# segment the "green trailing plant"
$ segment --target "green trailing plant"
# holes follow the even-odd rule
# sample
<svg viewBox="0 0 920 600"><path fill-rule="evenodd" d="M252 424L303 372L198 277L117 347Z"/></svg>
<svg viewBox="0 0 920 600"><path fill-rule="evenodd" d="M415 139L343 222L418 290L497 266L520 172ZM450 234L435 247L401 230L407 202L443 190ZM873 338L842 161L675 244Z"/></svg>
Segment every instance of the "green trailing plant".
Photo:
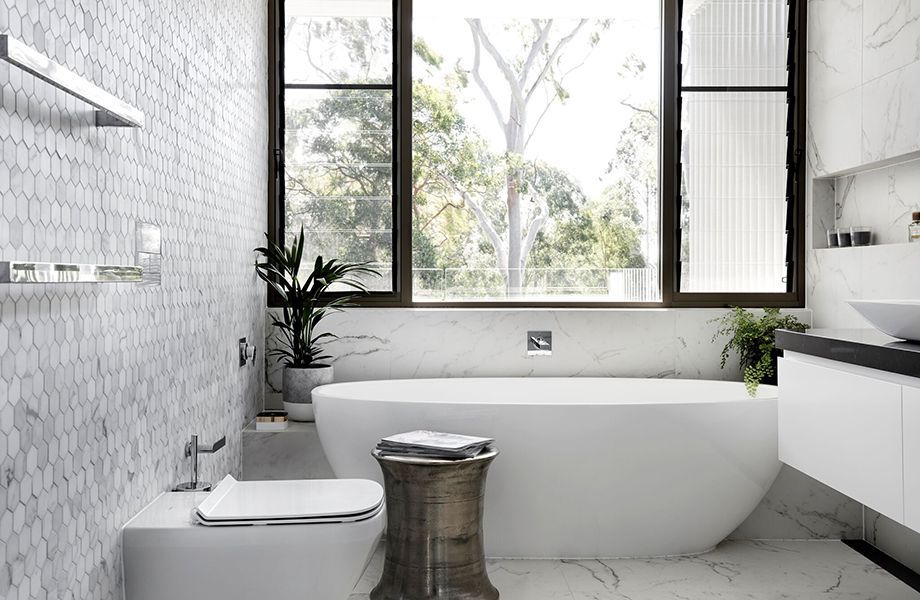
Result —
<svg viewBox="0 0 920 600"><path fill-rule="evenodd" d="M312 272L304 278L299 277L304 249L304 232L302 227L300 233L293 241L289 248L283 248L269 241L267 246L254 249L265 261L256 263L257 274L280 296L282 312L281 318L274 317L271 325L279 331L279 347L269 351L268 355L276 357L288 367L305 368L324 366L321 362L332 357L323 351L323 342L336 338L335 334L329 332L317 333L317 325L332 312L337 312L368 291L359 277L363 275L380 275L366 263L348 263L335 260L324 261L321 256L317 256ZM332 297L323 295L335 284L356 292Z"/></svg>
<svg viewBox="0 0 920 600"><path fill-rule="evenodd" d="M713 338L714 342L725 336L730 336L721 353L721 367L724 368L732 352L738 355L739 363L743 371L743 378L747 391L753 398L756 394L759 384L776 374L775 330L782 329L804 332L807 327L792 315L781 315L779 308L765 308L763 316L759 317L741 307L734 307L729 313L712 321L718 323L719 327Z"/></svg>

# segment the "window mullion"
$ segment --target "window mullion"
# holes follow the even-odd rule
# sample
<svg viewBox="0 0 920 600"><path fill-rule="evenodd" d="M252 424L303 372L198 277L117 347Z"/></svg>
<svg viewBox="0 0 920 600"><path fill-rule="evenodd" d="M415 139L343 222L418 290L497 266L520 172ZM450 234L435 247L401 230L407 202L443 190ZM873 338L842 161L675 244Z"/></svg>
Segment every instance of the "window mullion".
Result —
<svg viewBox="0 0 920 600"><path fill-rule="evenodd" d="M412 54L413 45L412 28L412 0L393 0L394 41L393 66L394 96L394 221L394 290L401 306L412 305L412 201Z"/></svg>
<svg viewBox="0 0 920 600"><path fill-rule="evenodd" d="M359 84L337 83L288 83L283 86L285 90L291 89L310 90L373 90L392 91L394 88L394 84Z"/></svg>
<svg viewBox="0 0 920 600"><path fill-rule="evenodd" d="M787 305L798 300L801 287L802 221L801 130L803 88L800 46L804 16L799 0L788 0L788 81L786 86L682 86L683 0L662 0L661 150L659 156L661 167L659 205L661 306L709 306L731 304ZM682 231L682 133L681 112L684 93L786 92L789 105L787 111L785 250L786 293L696 293L680 291L682 237L689 232ZM392 292L374 292L368 305L403 306L425 305L450 306L472 306L477 303L449 303L413 302L412 221L412 62L414 42L412 32L413 0L392 0L392 67L390 84L364 83L309 84L284 82L284 61L283 0L273 3L276 28L272 33L275 55L270 92L278 98L274 105L272 169L276 176L270 199L269 228L278 243L284 242L285 206L284 140L285 136L285 91L290 90L387 90L392 93ZM601 306L609 303L568 301L561 299L546 305ZM500 306L531 305L523 302L483 302L478 304ZM774 223L782 209L774 205Z"/></svg>
<svg viewBox="0 0 920 600"><path fill-rule="evenodd" d="M786 60L787 76L786 85L713 85L732 81L698 79L692 82L706 85L679 85L679 95L675 104L679 114L675 120L678 140L683 136L681 112L683 93L707 93L717 98L722 93L736 94L742 101L745 94L784 93L789 104L787 111L780 112L786 119L786 125L783 129L787 136L787 149L783 154L785 166L784 188L785 210L777 207L785 217L782 230L786 235L786 244L774 249L784 252L785 264L778 271L784 275L785 285L775 292L681 292L682 258L682 238L689 233L680 228L683 222L681 190L683 173L682 154L678 154L675 162L677 166L674 187L677 192L673 198L675 217L675 233L676 243L672 253L677 279L674 293L675 305L682 306L715 305L727 303L745 305L800 304L801 230L802 217L800 192L801 186L801 155L799 121L801 106L797 101L801 98L800 54L798 45L804 11L797 0L788 0L788 4L782 8L788 11L787 31L788 45ZM682 79L683 69L681 58L684 21L682 12L683 2L677 0L680 9L677 38L680 45L677 54L679 60L677 76L678 80ZM704 269L701 274L705 286L708 277L722 277L713 281L725 285L724 277L731 277L731 270L710 275ZM721 221L711 222L704 217L704 223L717 229L697 235L718 235L719 228L726 226ZM732 193L738 194L743 188L734 189L727 184L718 194ZM704 160L701 164L705 171L708 156L704 139L703 154L697 153ZM753 259L759 261L766 260L767 255L754 253ZM708 210L721 210L726 207L716 204ZM749 266L745 265L742 270L759 268L752 262ZM702 62L704 66L717 65L722 67L722 63ZM735 168L735 161L724 162L727 167ZM728 66L741 63L734 61L723 63ZM752 30L753 35L759 35L761 30ZM725 131L730 134L735 135L730 129ZM774 261L774 268L781 266ZM726 29L730 33L736 30ZM736 32L732 35L742 35Z"/></svg>
<svg viewBox="0 0 920 600"><path fill-rule="evenodd" d="M800 159L801 153L797 146L798 130L796 123L798 111L798 90L796 85L799 65L796 60L798 49L798 41L796 0L789 0L787 71L788 81L787 101L788 103L786 131L787 135L787 148L786 215L786 292L795 292L797 288L797 272L798 262L797 258L798 236L803 235L796 226L796 214L798 210L798 203L802 201L797 192L798 182L800 175Z"/></svg>
<svg viewBox="0 0 920 600"><path fill-rule="evenodd" d="M665 201L673 203L673 210L672 237L674 246L671 256L673 262L669 269L673 272L673 297L677 297L680 293L681 287L682 261L682 195L681 188L682 166L681 162L682 148L682 92L683 87L682 64L683 32L682 28L683 12L683 0L676 0L677 12L674 24L676 31L676 40L674 74L673 78L676 82L675 96L673 104L675 113L673 121L675 132L675 138L672 175L673 179L670 197Z"/></svg>

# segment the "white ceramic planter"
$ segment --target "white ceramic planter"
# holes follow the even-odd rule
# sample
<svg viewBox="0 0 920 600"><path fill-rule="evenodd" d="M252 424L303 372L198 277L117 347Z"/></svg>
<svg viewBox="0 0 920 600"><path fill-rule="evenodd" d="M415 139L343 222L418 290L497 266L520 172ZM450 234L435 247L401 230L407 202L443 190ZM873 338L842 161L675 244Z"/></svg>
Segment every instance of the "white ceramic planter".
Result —
<svg viewBox="0 0 920 600"><path fill-rule="evenodd" d="M295 421L314 421L314 415L312 401L312 390L318 386L333 383L333 365L324 365L319 367L299 368L285 367L283 371L283 400L284 408L288 413L288 419Z"/></svg>

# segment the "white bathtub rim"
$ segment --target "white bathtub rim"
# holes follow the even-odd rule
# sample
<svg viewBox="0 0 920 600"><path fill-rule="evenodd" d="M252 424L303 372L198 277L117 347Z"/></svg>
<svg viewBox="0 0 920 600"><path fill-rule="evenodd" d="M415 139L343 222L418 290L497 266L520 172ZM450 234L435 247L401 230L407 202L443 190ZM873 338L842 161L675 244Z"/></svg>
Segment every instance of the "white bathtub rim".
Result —
<svg viewBox="0 0 920 600"><path fill-rule="evenodd" d="M660 405L673 406L707 404L776 402L778 395L778 387L772 385L760 384L755 397L750 397L743 382L704 379L593 377L538 377L504 376L500 377L474 377L364 380L334 383L316 387L313 392L314 404L346 398L350 401L365 402L398 402L428 404L456 404L510 406L649 406ZM551 401L515 396L513 400L476 397L452 398L442 398L429 396L401 396L397 398L382 397L381 387L390 388L401 385L423 388L425 384L452 382L460 385L481 384L485 383L502 385L521 381L539 381L548 383L607 384L614 382L632 384L649 384L653 382L666 382L670 385L689 385L695 388L715 387L721 390L731 390L731 395L714 399L702 398L689 394L664 401L610 399L588 396L584 399L563 402L556 399ZM600 388L590 392L604 391Z"/></svg>

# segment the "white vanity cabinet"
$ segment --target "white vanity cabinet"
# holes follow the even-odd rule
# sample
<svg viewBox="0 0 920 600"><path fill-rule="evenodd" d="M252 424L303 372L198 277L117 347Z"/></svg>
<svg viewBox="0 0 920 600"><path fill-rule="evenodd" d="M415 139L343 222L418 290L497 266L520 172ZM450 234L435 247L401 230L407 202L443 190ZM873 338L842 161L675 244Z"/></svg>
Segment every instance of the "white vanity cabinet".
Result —
<svg viewBox="0 0 920 600"><path fill-rule="evenodd" d="M786 359L779 360L779 459L784 462L901 523L905 517L904 494L904 448L902 444L902 385L868 376L858 368L840 363L839 369L833 361ZM916 405L917 459L920 464L920 389L916 389ZM917 497L920 501L920 468L917 468Z"/></svg>
<svg viewBox="0 0 920 600"><path fill-rule="evenodd" d="M904 456L904 524L912 529L920 531L920 387L904 385L903 390L903 434Z"/></svg>

